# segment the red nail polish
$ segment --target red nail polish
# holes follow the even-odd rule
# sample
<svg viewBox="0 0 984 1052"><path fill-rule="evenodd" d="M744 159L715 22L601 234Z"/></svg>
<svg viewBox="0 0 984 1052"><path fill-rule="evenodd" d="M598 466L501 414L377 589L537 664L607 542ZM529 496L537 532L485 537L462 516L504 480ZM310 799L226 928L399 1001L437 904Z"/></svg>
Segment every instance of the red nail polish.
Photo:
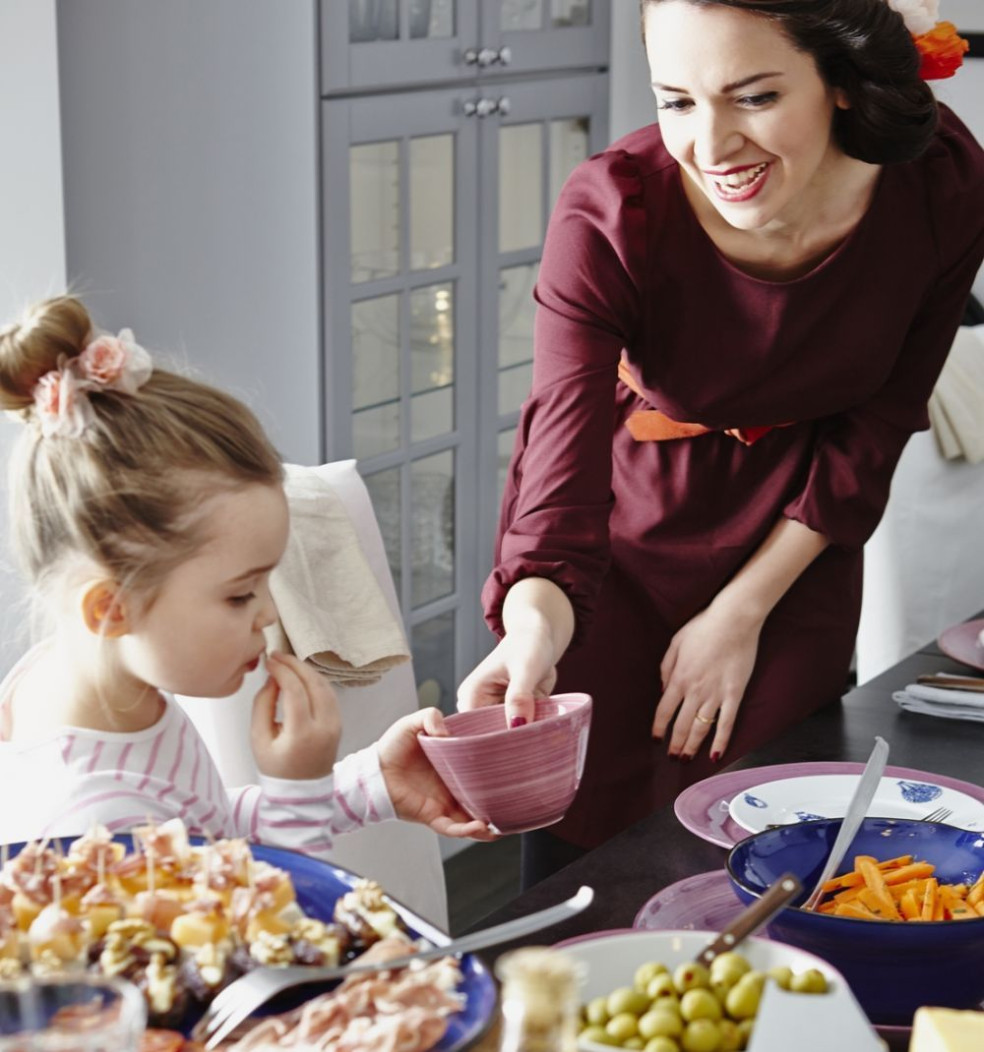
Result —
<svg viewBox="0 0 984 1052"><path fill-rule="evenodd" d="M712 762L718 762L721 758L721 753L717 751L710 753L710 758Z"/></svg>
<svg viewBox="0 0 984 1052"><path fill-rule="evenodd" d="M511 719L510 724L511 729L517 728L523 726L528 722L526 718L522 716L516 716Z"/></svg>

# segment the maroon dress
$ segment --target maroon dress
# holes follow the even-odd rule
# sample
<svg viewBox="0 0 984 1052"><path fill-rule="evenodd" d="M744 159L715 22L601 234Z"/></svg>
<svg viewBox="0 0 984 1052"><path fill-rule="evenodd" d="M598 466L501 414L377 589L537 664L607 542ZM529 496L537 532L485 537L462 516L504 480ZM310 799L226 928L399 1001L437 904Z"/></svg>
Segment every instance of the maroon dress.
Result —
<svg viewBox="0 0 984 1052"><path fill-rule="evenodd" d="M574 171L551 217L538 281L533 388L524 405L503 503L493 571L482 594L488 623L501 636L501 606L509 586L527 575L551 579L566 592L576 612L575 638L559 666L558 690L587 691L596 700L584 780L566 819L550 831L578 846L592 847L716 770L705 747L690 763L671 759L650 732L660 693L659 665L673 634L712 600L783 516L800 521L833 542L784 595L764 624L756 662L723 763L731 761L843 694L860 608L862 547L884 510L894 467L911 432L928 427L927 401L952 341L984 250L984 155L968 130L944 107L940 132L920 160L884 167L868 211L845 242L806 276L780 283L749 276L725 260L696 220L656 125L634 132ZM717 429L698 438L636 442L624 424L631 411L654 407L676 419ZM747 446L722 432L728 428L789 423ZM616 380L622 350L647 399Z"/></svg>

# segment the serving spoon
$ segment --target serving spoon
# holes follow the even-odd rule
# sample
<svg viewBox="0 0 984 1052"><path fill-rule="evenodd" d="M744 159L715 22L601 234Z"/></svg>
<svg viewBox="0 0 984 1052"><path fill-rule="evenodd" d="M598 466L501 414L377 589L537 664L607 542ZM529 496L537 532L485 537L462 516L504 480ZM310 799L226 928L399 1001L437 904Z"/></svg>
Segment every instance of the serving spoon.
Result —
<svg viewBox="0 0 984 1052"><path fill-rule="evenodd" d="M841 826L816 885L804 904L802 909L815 911L823 896L823 886L834 875L849 847L867 812L886 767L889 751L889 744L880 737L876 737L874 747L847 807Z"/></svg>

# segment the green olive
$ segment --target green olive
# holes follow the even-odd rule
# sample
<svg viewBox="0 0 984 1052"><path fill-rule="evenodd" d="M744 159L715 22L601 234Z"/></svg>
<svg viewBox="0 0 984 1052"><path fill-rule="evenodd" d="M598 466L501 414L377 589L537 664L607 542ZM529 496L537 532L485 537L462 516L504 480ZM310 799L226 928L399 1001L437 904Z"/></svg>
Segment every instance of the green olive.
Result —
<svg viewBox="0 0 984 1052"><path fill-rule="evenodd" d="M622 1012L613 1016L605 1026L606 1031L617 1043L621 1044L638 1034L638 1017L630 1012Z"/></svg>
<svg viewBox="0 0 984 1052"><path fill-rule="evenodd" d="M653 1038L662 1036L676 1038L682 1034L683 1028L683 1023L678 1012L657 1007L649 1011L640 1018L638 1026L640 1035L648 1041Z"/></svg>
<svg viewBox="0 0 984 1052"><path fill-rule="evenodd" d="M710 980L708 969L702 964L695 962L687 962L678 966L673 973L673 980L678 992L682 994L688 990L700 988L709 988Z"/></svg>
<svg viewBox="0 0 984 1052"><path fill-rule="evenodd" d="M635 989L642 992L647 992L649 984L653 979L660 975L669 973L666 966L658 962L647 962L637 967L634 977L633 984Z"/></svg>
<svg viewBox="0 0 984 1052"><path fill-rule="evenodd" d="M680 1008L683 1019L690 1022L700 1019L709 1019L716 1022L721 1019L723 1013L719 1001L710 990L698 988L689 990L682 995L680 1002Z"/></svg>
<svg viewBox="0 0 984 1052"><path fill-rule="evenodd" d="M712 984L717 983L724 983L729 987L733 985L745 974L751 969L751 965L745 957L734 951L729 951L718 956L710 964L710 976Z"/></svg>
<svg viewBox="0 0 984 1052"><path fill-rule="evenodd" d="M793 976L792 969L787 966L774 966L768 970L767 975L774 980L779 987L785 990L789 990L791 986L791 981Z"/></svg>
<svg viewBox="0 0 984 1052"><path fill-rule="evenodd" d="M699 1019L687 1024L681 1042L684 1052L716 1052L720 1049L721 1037L717 1023L706 1019Z"/></svg>
<svg viewBox="0 0 984 1052"><path fill-rule="evenodd" d="M667 971L654 977L647 986L646 994L652 1002L653 1001L669 996L676 998L677 993L673 978Z"/></svg>
<svg viewBox="0 0 984 1052"><path fill-rule="evenodd" d="M637 1035L624 1041L622 1047L628 1049L635 1050L635 1052L641 1052L645 1045L644 1039Z"/></svg>
<svg viewBox="0 0 984 1052"><path fill-rule="evenodd" d="M719 1048L721 1052L737 1052L744 1047L742 1035L738 1026L740 1025L729 1019L723 1019L718 1023L721 1040Z"/></svg>
<svg viewBox="0 0 984 1052"><path fill-rule="evenodd" d="M630 1013L637 1016L649 1009L649 999L647 995L630 987L620 987L610 993L607 999L607 1008L610 1018L623 1013Z"/></svg>
<svg viewBox="0 0 984 1052"><path fill-rule="evenodd" d="M740 1049L746 1049L750 1040L754 1023L753 1019L739 1020L737 1026L741 1043Z"/></svg>
<svg viewBox="0 0 984 1052"><path fill-rule="evenodd" d="M596 1044L609 1045L616 1045L615 1040L609 1035L604 1026L596 1025L591 1025L582 1030L578 1036L578 1041L589 1041Z"/></svg>
<svg viewBox="0 0 984 1052"><path fill-rule="evenodd" d="M608 999L606 996L600 996L592 999L585 1007L585 1012L587 1023L603 1027L610 1017L607 1005Z"/></svg>
<svg viewBox="0 0 984 1052"><path fill-rule="evenodd" d="M678 1043L670 1037L659 1036L649 1041L645 1047L644 1052L680 1052L680 1047Z"/></svg>
<svg viewBox="0 0 984 1052"><path fill-rule="evenodd" d="M757 982L746 982L743 977L728 993L725 1002L725 1007L729 1016L736 1020L752 1019L757 1014L762 994L762 986Z"/></svg>
<svg viewBox="0 0 984 1052"><path fill-rule="evenodd" d="M828 989L827 979L818 969L812 968L792 976L790 989L799 993L826 993Z"/></svg>

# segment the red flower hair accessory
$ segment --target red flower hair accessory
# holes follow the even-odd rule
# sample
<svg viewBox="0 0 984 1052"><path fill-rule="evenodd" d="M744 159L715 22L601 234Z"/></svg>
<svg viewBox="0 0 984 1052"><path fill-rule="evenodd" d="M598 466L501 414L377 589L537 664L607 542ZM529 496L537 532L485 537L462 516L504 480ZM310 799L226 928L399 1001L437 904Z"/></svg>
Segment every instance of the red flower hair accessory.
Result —
<svg viewBox="0 0 984 1052"><path fill-rule="evenodd" d="M920 75L924 80L944 79L952 76L963 63L963 56L969 49L969 42L960 37L955 26L949 22L939 20L939 0L887 0L890 7L901 15L921 56Z"/></svg>

